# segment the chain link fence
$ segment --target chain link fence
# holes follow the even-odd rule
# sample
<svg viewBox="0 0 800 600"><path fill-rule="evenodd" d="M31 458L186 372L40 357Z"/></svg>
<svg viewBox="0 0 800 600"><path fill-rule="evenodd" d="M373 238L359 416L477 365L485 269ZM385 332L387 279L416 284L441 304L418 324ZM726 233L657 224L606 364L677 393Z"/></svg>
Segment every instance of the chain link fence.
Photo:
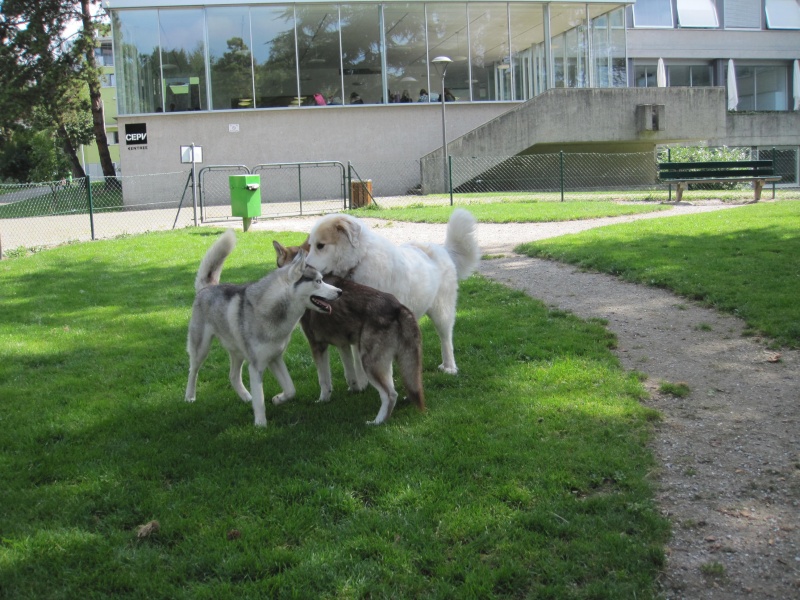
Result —
<svg viewBox="0 0 800 600"><path fill-rule="evenodd" d="M432 179L442 182L443 162L423 160L365 162L354 165L335 162L209 166L196 170L194 182L191 170L153 175L125 176L27 184L0 184L0 251L7 255L24 250L66 243L205 224L239 226L243 220L231 214L230 175L253 174L260 175L261 219L286 216L323 214L370 203L382 208L510 201L669 201L669 187L657 181L657 156L652 152L636 153L558 153L503 157L451 157L448 166L449 190L432 191L426 183ZM789 184L796 186L798 152L794 148L775 153L776 166ZM716 198L747 200L753 198L749 184L740 190L728 191L689 192L689 199Z"/></svg>

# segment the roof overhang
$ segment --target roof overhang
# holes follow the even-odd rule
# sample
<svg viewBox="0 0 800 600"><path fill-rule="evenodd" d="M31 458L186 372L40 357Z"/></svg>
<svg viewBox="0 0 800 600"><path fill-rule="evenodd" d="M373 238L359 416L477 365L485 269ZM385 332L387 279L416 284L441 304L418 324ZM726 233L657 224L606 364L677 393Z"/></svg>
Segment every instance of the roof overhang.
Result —
<svg viewBox="0 0 800 600"><path fill-rule="evenodd" d="M288 2L277 0L273 2L262 0L185 0L103 0L101 5L108 10L127 9L150 8L203 7L234 5L265 4L287 4ZM605 0L559 0L558 4L599 4L624 6L634 4L635 0L620 2L609 2ZM495 3L505 4L510 0L435 0L439 3L453 2L458 3L468 2ZM348 4L375 4L377 0L342 0ZM293 0L288 3L299 4L318 4L320 0ZM526 3L535 4L546 4L552 0L526 0ZM380 0L385 4L391 4L395 2L408 3L408 0ZM423 3L426 0L418 0Z"/></svg>

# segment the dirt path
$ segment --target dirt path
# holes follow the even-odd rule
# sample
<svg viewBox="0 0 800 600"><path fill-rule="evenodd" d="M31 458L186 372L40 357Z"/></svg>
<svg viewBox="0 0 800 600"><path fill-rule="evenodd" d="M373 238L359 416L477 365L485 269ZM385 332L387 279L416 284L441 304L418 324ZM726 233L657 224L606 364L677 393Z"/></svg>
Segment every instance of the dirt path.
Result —
<svg viewBox="0 0 800 600"><path fill-rule="evenodd" d="M581 272L573 267L512 254L517 243L575 232L607 224L722 209L722 205L676 207L668 213L549 224L478 225L477 233L484 255L503 256L481 262L480 273L583 318L602 317L618 338L617 353L624 367L646 373L652 396L649 404L663 413L652 447L661 467L653 476L657 486L657 502L673 524L673 536L668 546L668 562L661 582L663 598L674 599L800 598L800 408L800 353L793 351L768 351L764 340L743 337L744 322L732 316L724 315L658 289L629 284L603 274ZM442 242L445 226L368 221L371 226L398 243L414 240ZM314 218L273 221L257 224L260 229L308 231ZM681 399L657 391L662 381L687 384L692 393Z"/></svg>

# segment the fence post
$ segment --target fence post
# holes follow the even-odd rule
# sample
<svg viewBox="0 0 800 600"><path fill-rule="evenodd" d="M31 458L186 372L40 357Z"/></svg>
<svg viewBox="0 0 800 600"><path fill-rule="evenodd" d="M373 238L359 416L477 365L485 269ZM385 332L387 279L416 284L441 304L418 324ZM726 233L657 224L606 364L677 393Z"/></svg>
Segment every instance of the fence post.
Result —
<svg viewBox="0 0 800 600"><path fill-rule="evenodd" d="M668 196L668 202L671 202L672 192L672 185L671 182L668 186L668 191L669 189ZM668 148L667 162L671 162L671 148Z"/></svg>
<svg viewBox="0 0 800 600"><path fill-rule="evenodd" d="M91 184L91 180L89 174L86 174L87 196L90 220L91 239L95 241L95 234L93 216L93 201Z"/></svg>
<svg viewBox="0 0 800 600"><path fill-rule="evenodd" d="M347 174L346 179L345 202L345 209L352 209L352 166L351 161L348 160Z"/></svg>
<svg viewBox="0 0 800 600"><path fill-rule="evenodd" d="M452 160L453 158L451 154L448 158L448 170L449 184L450 202L450 206L453 206L454 200L453 195L452 172L452 164L453 166Z"/></svg>
<svg viewBox="0 0 800 600"><path fill-rule="evenodd" d="M564 154L563 149L560 153L560 182L561 202L564 202Z"/></svg>
<svg viewBox="0 0 800 600"><path fill-rule="evenodd" d="M772 151L773 173L775 168L776 162L775 158L776 160L775 154L776 150L774 146L773 145ZM774 180L772 183L772 199L775 200L776 192L776 183Z"/></svg>

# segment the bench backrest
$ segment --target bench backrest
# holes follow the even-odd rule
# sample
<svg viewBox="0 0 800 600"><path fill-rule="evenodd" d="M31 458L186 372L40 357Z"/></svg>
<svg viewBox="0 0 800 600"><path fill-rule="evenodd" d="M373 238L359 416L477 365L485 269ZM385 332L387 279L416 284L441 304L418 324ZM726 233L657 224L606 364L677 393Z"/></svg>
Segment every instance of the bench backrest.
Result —
<svg viewBox="0 0 800 600"><path fill-rule="evenodd" d="M738 177L747 178L769 177L774 175L773 160L754 160L752 161L720 161L680 163L672 162L659 163L659 179L666 180L705 179Z"/></svg>

